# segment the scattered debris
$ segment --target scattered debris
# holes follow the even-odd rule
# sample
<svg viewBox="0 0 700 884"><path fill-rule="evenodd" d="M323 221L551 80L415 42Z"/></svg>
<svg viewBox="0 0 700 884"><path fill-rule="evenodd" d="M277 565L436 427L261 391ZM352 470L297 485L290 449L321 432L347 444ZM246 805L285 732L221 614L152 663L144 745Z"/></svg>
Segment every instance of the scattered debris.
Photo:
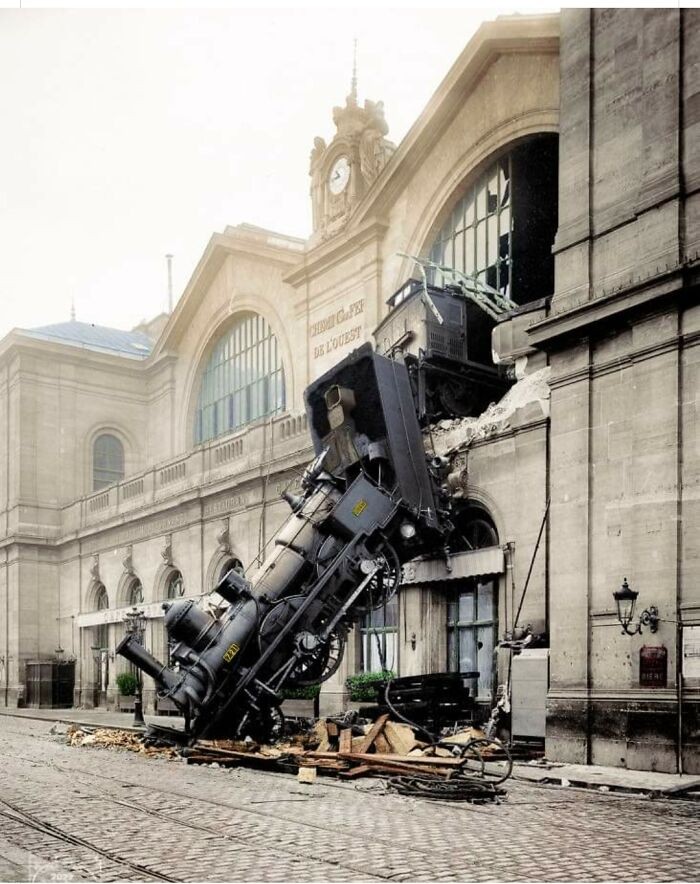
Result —
<svg viewBox="0 0 700 884"><path fill-rule="evenodd" d="M131 731L104 728L90 729L84 727L72 726L66 732L67 743L72 746L82 747L87 746L127 750L150 757L156 757L170 759L177 758L179 753L174 747L161 744L153 745L141 735Z"/></svg>
<svg viewBox="0 0 700 884"><path fill-rule="evenodd" d="M146 756L223 768L246 766L296 773L299 783L313 784L319 775L333 775L345 780L368 776L389 777L388 785L400 793L440 799L477 801L496 800L506 793L496 787L510 775L512 764L509 754L499 743L486 739L479 729L466 727L431 744L419 740L413 727L407 724L390 720L389 714L382 714L373 722L362 724L339 718L320 719L305 732L278 741L272 745L259 744L251 740L199 740L188 746L174 746L148 735L113 729L70 728L66 736L70 746L127 750Z"/></svg>

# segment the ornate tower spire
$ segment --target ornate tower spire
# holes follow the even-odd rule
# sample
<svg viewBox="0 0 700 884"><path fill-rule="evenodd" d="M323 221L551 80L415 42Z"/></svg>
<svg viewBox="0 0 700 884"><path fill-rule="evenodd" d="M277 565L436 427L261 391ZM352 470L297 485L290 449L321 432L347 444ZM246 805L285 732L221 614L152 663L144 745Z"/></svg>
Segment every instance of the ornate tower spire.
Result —
<svg viewBox="0 0 700 884"><path fill-rule="evenodd" d="M76 320L76 316L75 305L74 297L72 297L71 302L70 318L71 322Z"/></svg>

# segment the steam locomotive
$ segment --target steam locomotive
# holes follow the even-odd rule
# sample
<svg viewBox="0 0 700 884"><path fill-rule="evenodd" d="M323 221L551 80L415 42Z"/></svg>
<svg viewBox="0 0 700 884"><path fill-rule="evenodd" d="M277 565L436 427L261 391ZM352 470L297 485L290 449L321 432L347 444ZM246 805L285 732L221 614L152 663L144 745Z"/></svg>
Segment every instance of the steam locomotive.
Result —
<svg viewBox="0 0 700 884"><path fill-rule="evenodd" d="M126 635L116 651L153 678L161 696L171 698L188 720L188 738L228 736L267 738L282 726L281 691L284 686L314 684L329 678L340 664L348 631L361 615L386 603L399 586L401 563L423 552L445 549L452 528L443 483L446 464L425 455L411 378L405 364L374 352L366 343L306 389L305 400L316 457L304 472L301 495L284 494L291 511L261 567L248 578L231 569L216 588L229 605L217 618L187 599L166 604L165 623L172 649L170 666L157 661L132 635Z"/></svg>

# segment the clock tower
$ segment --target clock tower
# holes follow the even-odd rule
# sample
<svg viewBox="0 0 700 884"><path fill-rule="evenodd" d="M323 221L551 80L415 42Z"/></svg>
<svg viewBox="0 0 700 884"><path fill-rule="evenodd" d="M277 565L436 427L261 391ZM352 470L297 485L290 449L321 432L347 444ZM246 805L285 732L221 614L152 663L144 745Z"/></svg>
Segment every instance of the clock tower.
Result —
<svg viewBox="0 0 700 884"><path fill-rule="evenodd" d="M374 182L396 148L386 137L388 127L384 117L383 102L365 101L362 107L357 102L356 73L353 69L352 86L344 107L334 107L333 118L337 131L329 145L320 137L315 138L310 160L311 194L313 214L313 241L322 241L333 236L343 228L354 208Z"/></svg>

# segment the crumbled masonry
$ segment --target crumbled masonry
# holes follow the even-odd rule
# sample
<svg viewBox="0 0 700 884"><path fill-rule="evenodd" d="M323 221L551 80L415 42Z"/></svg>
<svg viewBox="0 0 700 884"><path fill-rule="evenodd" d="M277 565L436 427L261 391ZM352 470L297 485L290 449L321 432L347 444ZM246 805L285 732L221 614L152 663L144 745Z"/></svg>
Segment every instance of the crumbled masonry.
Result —
<svg viewBox="0 0 700 884"><path fill-rule="evenodd" d="M551 367L545 366L517 381L508 391L498 403L492 403L479 417L468 417L442 420L432 426L429 434L426 433L426 445L431 452L433 442L436 454L444 456L457 453L476 441L485 439L508 428L517 411L531 405L539 407L542 417L547 417L549 413L550 390L548 381L551 373Z"/></svg>

